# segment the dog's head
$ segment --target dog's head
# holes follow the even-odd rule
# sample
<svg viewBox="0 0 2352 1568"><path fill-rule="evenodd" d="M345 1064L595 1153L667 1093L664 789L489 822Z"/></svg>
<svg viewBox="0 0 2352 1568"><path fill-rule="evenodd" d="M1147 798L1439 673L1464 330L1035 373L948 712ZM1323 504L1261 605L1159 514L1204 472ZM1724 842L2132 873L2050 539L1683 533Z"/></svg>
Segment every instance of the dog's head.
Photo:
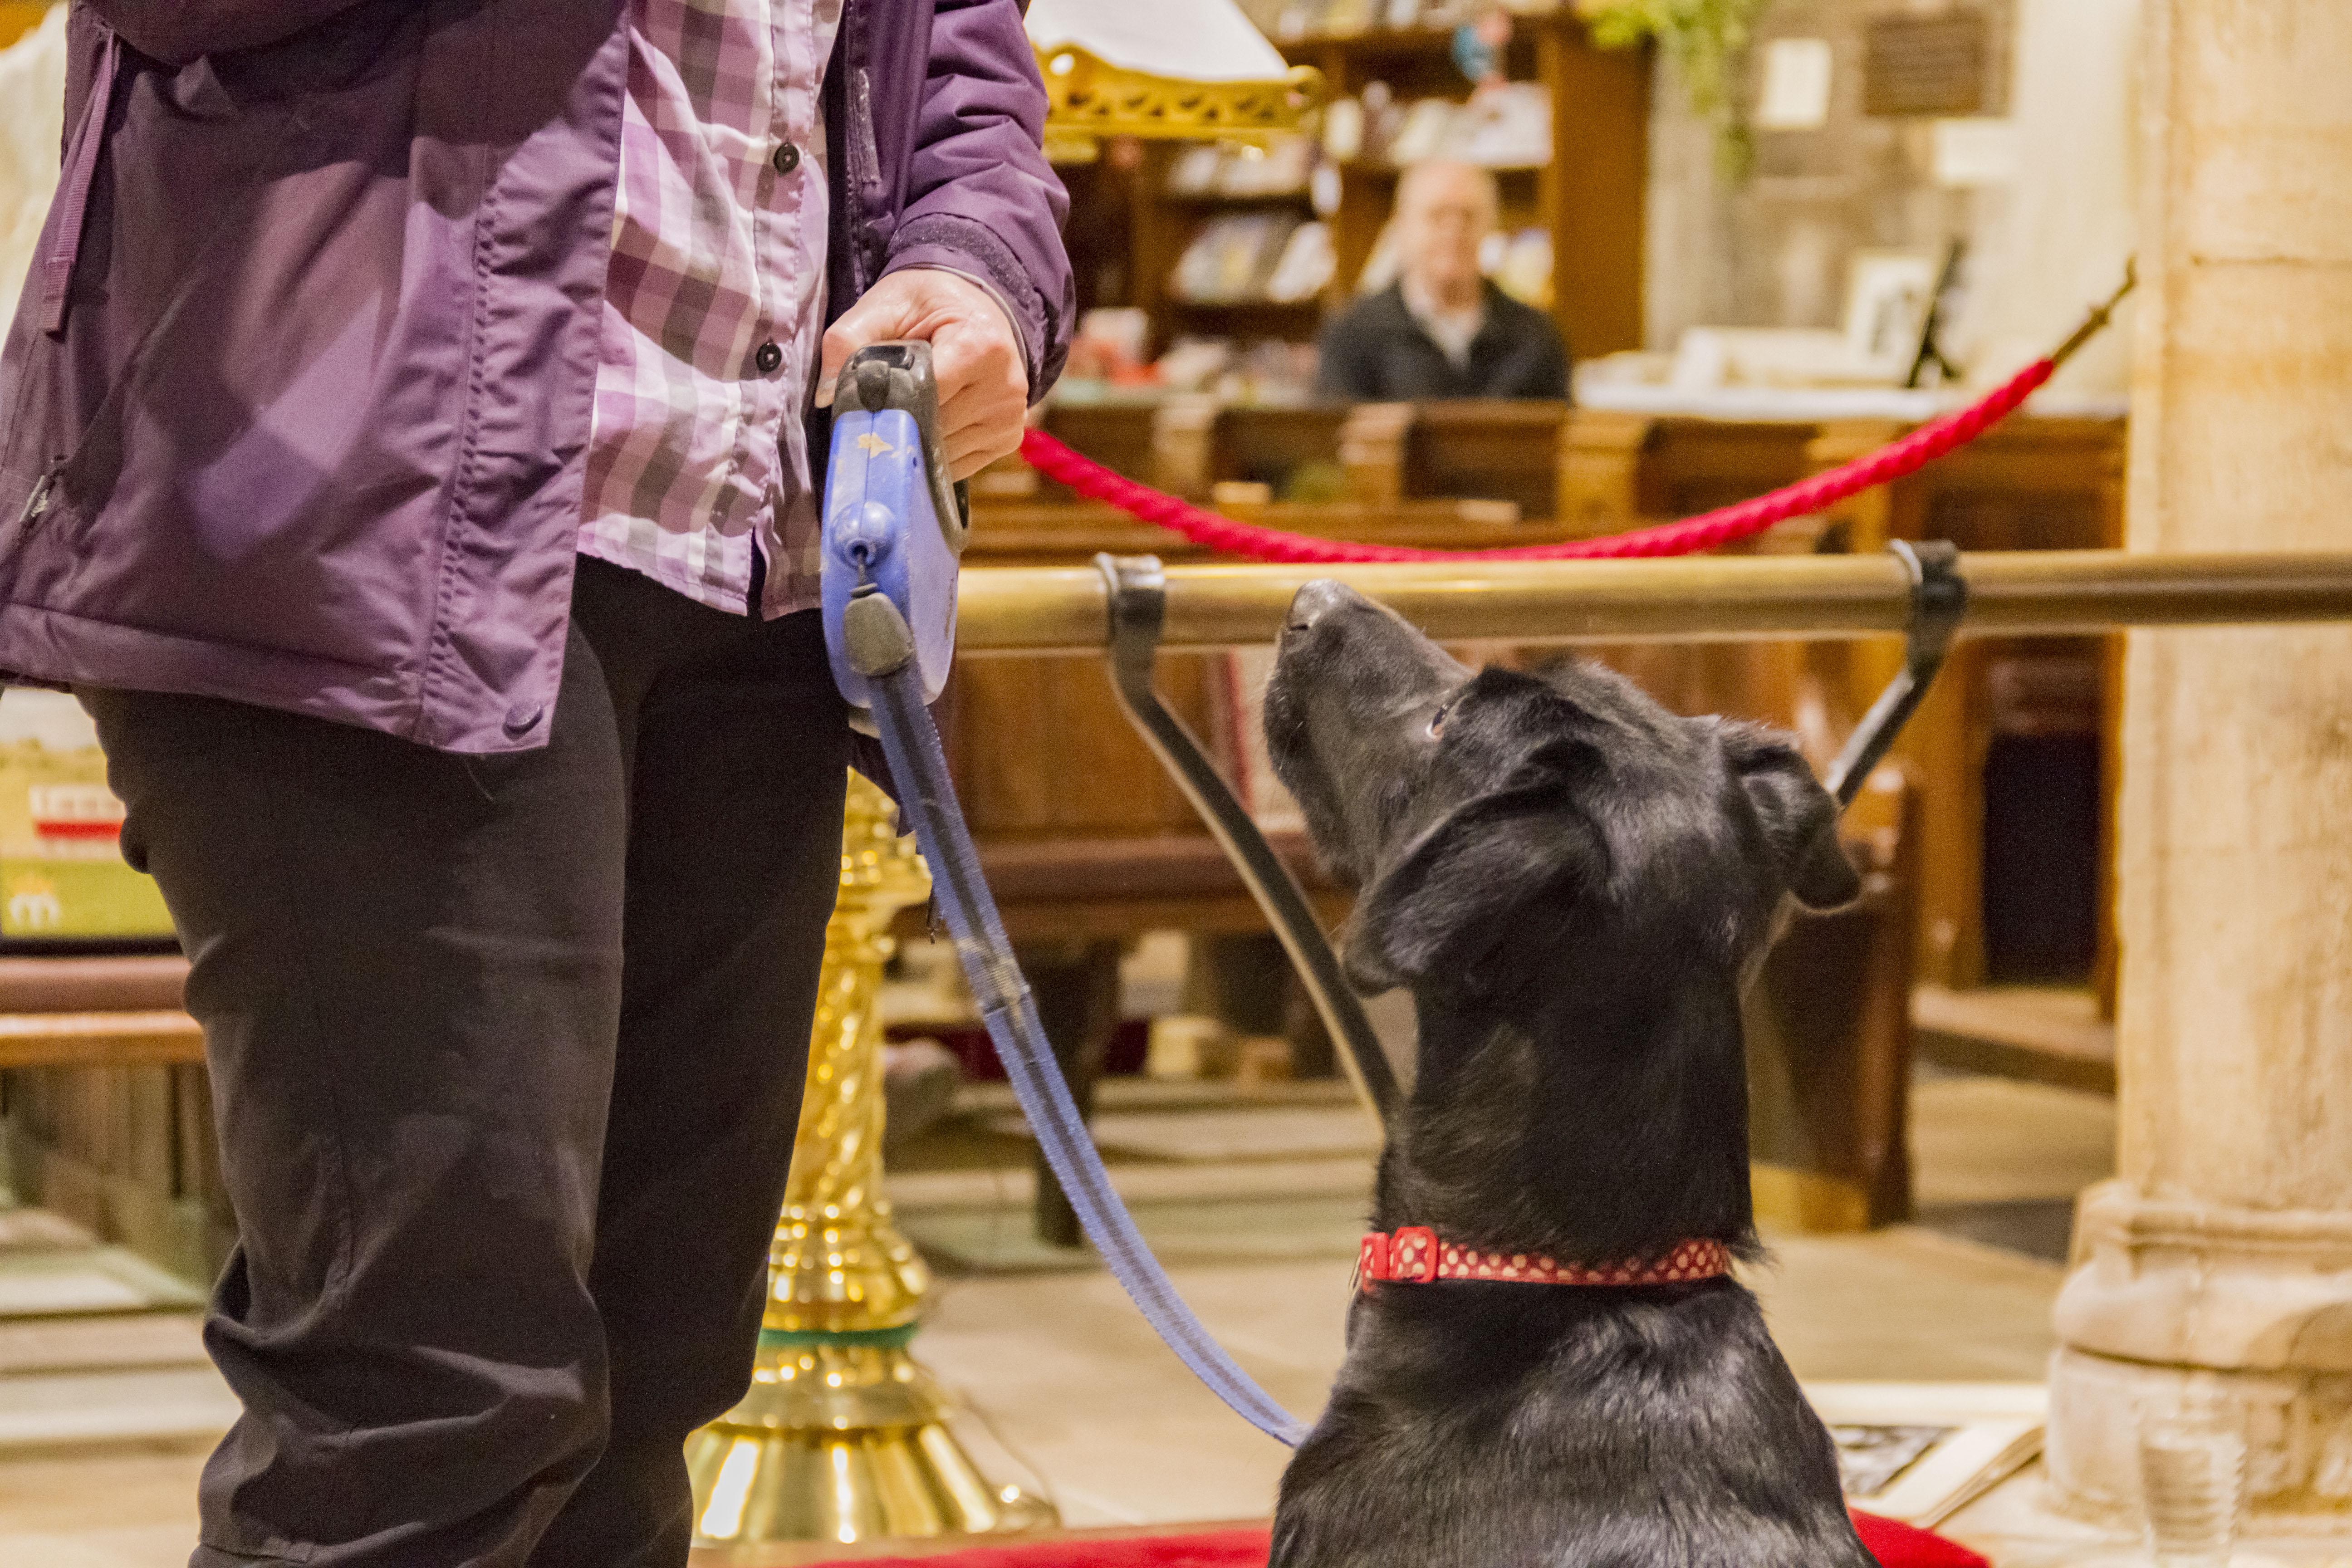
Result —
<svg viewBox="0 0 2352 1568"><path fill-rule="evenodd" d="M1817 910L1849 902L1860 885L1837 840L1835 805L1788 738L1752 724L1673 715L1620 676L1591 664L1570 664L1544 679L1496 668L1473 673L1393 614L1336 582L1317 581L1295 597L1266 701L1266 731L1276 770L1299 801L1320 852L1363 891L1344 949L1351 975L1367 989L1485 990L1648 954L1738 975L1761 952L1785 896Z"/></svg>

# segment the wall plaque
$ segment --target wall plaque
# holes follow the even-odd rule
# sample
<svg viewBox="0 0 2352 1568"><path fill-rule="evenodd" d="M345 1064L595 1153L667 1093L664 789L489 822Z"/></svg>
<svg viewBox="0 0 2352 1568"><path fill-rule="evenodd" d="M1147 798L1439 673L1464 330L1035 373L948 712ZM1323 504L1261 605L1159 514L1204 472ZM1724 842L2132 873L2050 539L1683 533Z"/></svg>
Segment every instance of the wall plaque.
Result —
<svg viewBox="0 0 2352 1568"><path fill-rule="evenodd" d="M1936 17L1896 16L1874 18L1866 28L1864 80L1864 113L1874 116L1975 117L1987 110L1988 25L1982 12L1964 11Z"/></svg>

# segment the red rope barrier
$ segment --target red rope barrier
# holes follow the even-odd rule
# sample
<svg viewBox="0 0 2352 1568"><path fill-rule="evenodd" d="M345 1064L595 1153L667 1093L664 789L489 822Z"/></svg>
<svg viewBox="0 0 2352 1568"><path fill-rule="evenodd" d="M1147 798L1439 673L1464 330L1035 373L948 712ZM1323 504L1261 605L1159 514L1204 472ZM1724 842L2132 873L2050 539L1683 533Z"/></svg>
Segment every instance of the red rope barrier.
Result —
<svg viewBox="0 0 2352 1568"><path fill-rule="evenodd" d="M1574 542L1473 551L1451 551L1355 543L1244 524L1129 479L1034 427L1024 435L1022 455L1041 474L1091 500L1099 500L1212 550L1263 562L1301 563L1654 557L1697 552L1751 537L1784 520L1821 510L1863 490L1896 480L1985 434L2049 380L2060 361L2054 356L2037 361L1977 403L1928 423L1903 438L1854 461L1762 496L1675 522Z"/></svg>
<svg viewBox="0 0 2352 1568"><path fill-rule="evenodd" d="M1975 404L1930 422L1896 442L1846 465L1760 497L1672 523L1576 542L1474 551L1448 551L1360 544L1241 523L1129 479L1034 427L1024 435L1022 455L1036 470L1076 491L1219 552L1266 562L1297 563L1654 557L1696 552L1753 536L1785 520L1822 510L1861 491L1898 479L1979 437L2016 409L2110 321L2113 312L2136 286L2136 267L2127 262L2122 286L2092 311L2055 353L2031 364Z"/></svg>

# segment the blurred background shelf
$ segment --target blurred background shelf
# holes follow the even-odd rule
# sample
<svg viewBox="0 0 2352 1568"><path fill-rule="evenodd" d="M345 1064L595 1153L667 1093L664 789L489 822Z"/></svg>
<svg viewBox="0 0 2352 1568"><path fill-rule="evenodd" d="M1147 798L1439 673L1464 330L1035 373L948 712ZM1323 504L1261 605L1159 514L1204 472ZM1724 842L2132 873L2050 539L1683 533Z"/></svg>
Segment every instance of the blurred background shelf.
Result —
<svg viewBox="0 0 2352 1568"><path fill-rule="evenodd" d="M1154 358L1178 338L1205 330L1304 342L1355 296L1390 216L1401 168L1376 156L1333 158L1318 147L1314 179L1302 188L1234 194L1171 187L1177 163L1192 150L1179 145L1110 142L1091 162L1063 166L1076 216L1070 227L1080 308L1132 307L1150 319L1146 354ZM1506 233L1539 229L1554 237L1555 266L1548 307L1579 358L1641 347L1652 61L1647 49L1605 50L1593 46L1581 21L1564 14L1515 18L1513 39L1500 53L1508 80L1540 87L1550 101L1552 157L1545 165L1496 168ZM1240 317L1244 308L1184 302L1171 279L1190 244L1221 215L1287 211L1328 224L1337 263L1330 281L1313 301L1260 310L1261 320L1219 325L1200 320L1212 308ZM1454 62L1453 28L1413 27L1280 42L1286 59L1322 70L1334 103L1385 97L1401 105L1435 99L1467 103L1474 85Z"/></svg>

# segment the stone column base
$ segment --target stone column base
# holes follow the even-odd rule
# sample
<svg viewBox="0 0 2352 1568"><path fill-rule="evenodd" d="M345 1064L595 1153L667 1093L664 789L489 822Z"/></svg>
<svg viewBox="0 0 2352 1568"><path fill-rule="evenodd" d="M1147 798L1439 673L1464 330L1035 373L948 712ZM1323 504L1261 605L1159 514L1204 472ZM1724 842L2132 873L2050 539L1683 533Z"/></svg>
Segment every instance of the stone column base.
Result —
<svg viewBox="0 0 2352 1568"><path fill-rule="evenodd" d="M2256 1533L2341 1534L2352 1540L2352 1376L2269 1373L2229 1373L2128 1362L2062 1347L2053 1357L2050 1377L2050 1416L2045 1459L2053 1501L2064 1513L2102 1524L2136 1530L2142 1517L2137 1447L2142 1413L2175 1407L2188 1395L2225 1401L2242 1413L2249 1444L2249 1529Z"/></svg>
<svg viewBox="0 0 2352 1568"><path fill-rule="evenodd" d="M2137 1446L2143 1415L2178 1406L2186 1396L2223 1400L2242 1413L2249 1447L2250 1521L2256 1530L2352 1533L2352 1215L2303 1211L2256 1211L2148 1197L2119 1181L2090 1189L2079 1207L2075 1269L2062 1292L2054 1319L2063 1347L2052 1360L2047 1466L2057 1506L2078 1516L2127 1525L2141 1516Z"/></svg>

